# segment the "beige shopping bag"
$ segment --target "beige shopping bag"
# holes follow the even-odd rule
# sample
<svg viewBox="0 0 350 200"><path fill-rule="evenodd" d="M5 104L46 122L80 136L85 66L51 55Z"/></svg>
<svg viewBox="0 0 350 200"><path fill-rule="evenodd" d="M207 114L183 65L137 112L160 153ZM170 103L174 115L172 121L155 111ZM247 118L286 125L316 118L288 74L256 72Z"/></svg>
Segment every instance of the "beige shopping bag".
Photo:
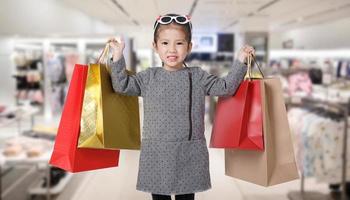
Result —
<svg viewBox="0 0 350 200"><path fill-rule="evenodd" d="M295 159L287 116L280 80L277 78L268 78L263 80L263 84L261 84L263 112L263 123L265 148L263 152L259 151L241 150L225 149L225 174L232 177L263 186L270 186L294 180L299 178L298 172Z"/></svg>

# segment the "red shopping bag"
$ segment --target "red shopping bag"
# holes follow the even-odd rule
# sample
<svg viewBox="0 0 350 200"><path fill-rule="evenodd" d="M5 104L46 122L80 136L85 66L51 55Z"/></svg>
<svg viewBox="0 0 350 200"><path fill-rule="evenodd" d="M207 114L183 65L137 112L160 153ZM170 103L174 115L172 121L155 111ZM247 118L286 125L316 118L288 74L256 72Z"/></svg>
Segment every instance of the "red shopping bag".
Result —
<svg viewBox="0 0 350 200"><path fill-rule="evenodd" d="M235 148L239 149L262 150L264 149L263 140L264 142L263 133L263 127L261 97L261 80L246 80L242 82L235 95L231 97L220 97L217 105L210 144L210 147L217 148Z"/></svg>
<svg viewBox="0 0 350 200"><path fill-rule="evenodd" d="M240 85L235 95L230 97L220 97L217 104L216 112L211 136L210 147L217 148L232 148L252 150L264 150L263 119L262 97L263 87L263 79L252 80L251 71L251 64L252 56L248 62L248 80L244 80ZM261 70L259 69L263 78Z"/></svg>
<svg viewBox="0 0 350 200"><path fill-rule="evenodd" d="M54 166L58 167L71 172L78 172L91 170L118 166L119 156L119 150L86 149L77 148L78 139L80 131L80 122L84 92L88 69L87 65L80 65L76 64L73 73L63 111L56 138L53 152L49 163Z"/></svg>

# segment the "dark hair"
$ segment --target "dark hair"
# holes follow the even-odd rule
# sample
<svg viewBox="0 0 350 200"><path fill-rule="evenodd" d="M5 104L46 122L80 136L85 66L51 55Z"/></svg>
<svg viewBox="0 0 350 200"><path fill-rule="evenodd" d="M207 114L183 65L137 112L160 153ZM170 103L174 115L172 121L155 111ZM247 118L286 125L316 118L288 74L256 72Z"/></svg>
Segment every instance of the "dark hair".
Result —
<svg viewBox="0 0 350 200"><path fill-rule="evenodd" d="M166 26L168 25L175 24L181 26L185 32L186 36L186 41L187 39L188 43L191 43L192 37L191 27L190 24L191 22L184 24L179 24L173 21L174 22L170 22L172 23L166 25L160 24L155 28L154 33L154 42L156 43L158 35L159 28L162 26ZM182 15L176 14L167 14L164 16L180 16ZM154 27L156 25L157 21L154 23Z"/></svg>

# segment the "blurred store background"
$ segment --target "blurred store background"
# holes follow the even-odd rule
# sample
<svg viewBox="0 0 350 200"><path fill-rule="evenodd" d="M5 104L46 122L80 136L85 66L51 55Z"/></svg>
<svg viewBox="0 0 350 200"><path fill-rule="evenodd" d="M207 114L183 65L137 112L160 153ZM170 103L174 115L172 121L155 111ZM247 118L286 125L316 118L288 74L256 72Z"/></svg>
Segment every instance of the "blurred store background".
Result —
<svg viewBox="0 0 350 200"><path fill-rule="evenodd" d="M139 151L122 151L118 168L74 174L67 173L59 169L47 166L73 69L76 63L94 63L104 47L107 39L113 36L123 36L127 43L125 54L128 68L138 72L152 66L160 66L160 62L152 48L153 34L153 25L158 15L169 13L187 14L192 16L194 49L187 61L189 66L199 66L211 73L222 76L229 70L235 58L235 54L242 45L250 43L256 50L257 59L266 76L277 76L281 79L301 179L287 183L267 188L244 182L224 175L224 152L219 149L210 149L212 189L195 195L197 200L217 199L232 200L341 199L341 192L350 193L350 185L341 180L350 180L349 164L344 165L344 160L350 157L346 150L347 116L350 106L350 1L345 0L145 0L0 0L0 138L1 200L44 199L71 200L114 199L150 199L150 195L135 190ZM206 138L210 138L216 99L208 97L206 107ZM47 190L48 180L51 186Z"/></svg>

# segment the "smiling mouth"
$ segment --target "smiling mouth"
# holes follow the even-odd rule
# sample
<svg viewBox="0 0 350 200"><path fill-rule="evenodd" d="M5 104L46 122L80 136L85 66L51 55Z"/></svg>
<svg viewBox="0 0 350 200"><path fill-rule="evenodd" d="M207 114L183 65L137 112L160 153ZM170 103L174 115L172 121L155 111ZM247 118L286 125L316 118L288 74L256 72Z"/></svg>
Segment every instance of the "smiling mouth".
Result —
<svg viewBox="0 0 350 200"><path fill-rule="evenodd" d="M171 61L173 61L177 60L178 56L167 56L167 59Z"/></svg>

